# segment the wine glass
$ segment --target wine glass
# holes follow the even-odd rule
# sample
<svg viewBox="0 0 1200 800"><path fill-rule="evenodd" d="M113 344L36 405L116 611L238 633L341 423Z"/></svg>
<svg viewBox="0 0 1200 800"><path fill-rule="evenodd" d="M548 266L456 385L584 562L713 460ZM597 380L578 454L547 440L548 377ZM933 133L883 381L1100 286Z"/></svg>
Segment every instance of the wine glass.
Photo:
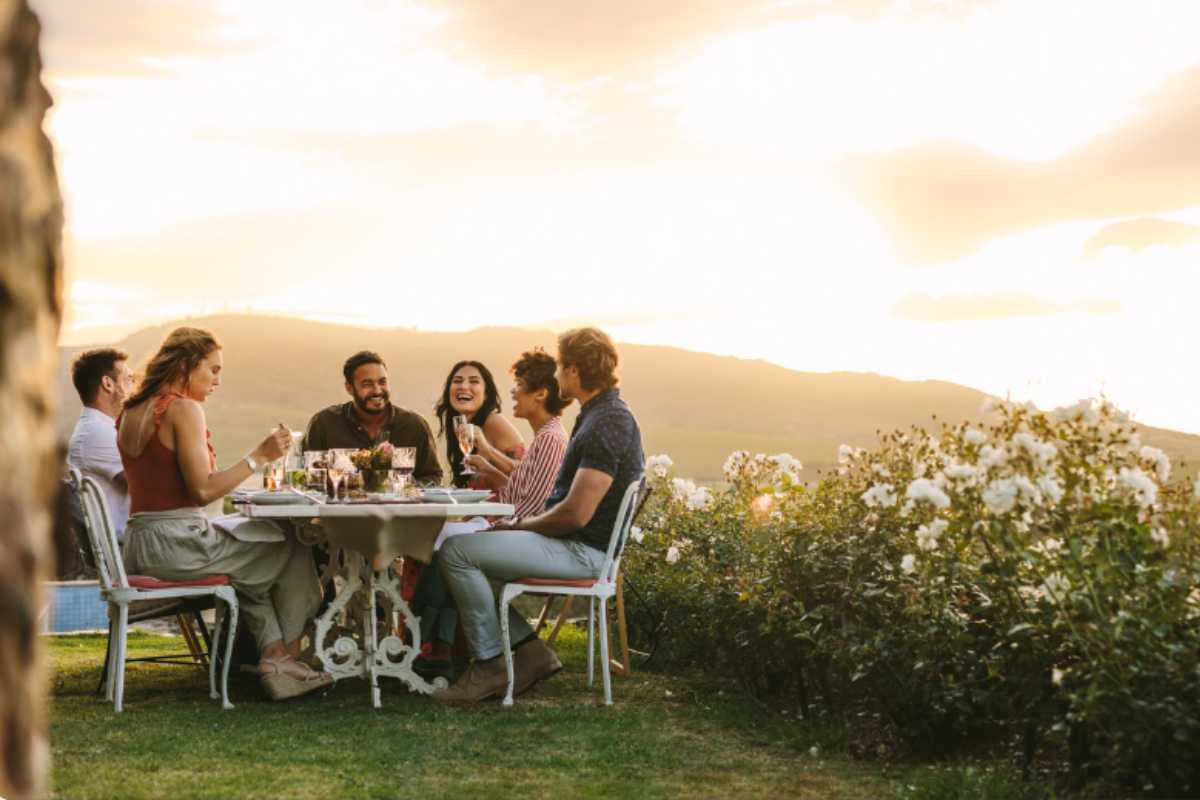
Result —
<svg viewBox="0 0 1200 800"><path fill-rule="evenodd" d="M408 482L409 478L415 469L416 453L416 447L395 447L392 452L391 477L393 493L398 494L402 493Z"/></svg>
<svg viewBox="0 0 1200 800"><path fill-rule="evenodd" d="M466 463L466 459L474 449L474 443L475 429L466 415L456 415L454 419L454 429L463 457L464 462L461 475L475 475L475 471Z"/></svg>
<svg viewBox="0 0 1200 800"><path fill-rule="evenodd" d="M305 481L305 488L323 492L326 485L326 472L328 455L326 451L314 451L304 451L303 456L306 476Z"/></svg>
<svg viewBox="0 0 1200 800"><path fill-rule="evenodd" d="M348 474L353 471L353 465L347 453L331 451L331 456L327 465L327 473L332 488L331 501L337 502L339 485Z"/></svg>
<svg viewBox="0 0 1200 800"><path fill-rule="evenodd" d="M305 455L301 448L304 435L303 431L292 431L291 434L289 447L282 460L284 467L284 477L282 485L290 485L296 488L302 489L304 485L304 478L302 474L306 469Z"/></svg>

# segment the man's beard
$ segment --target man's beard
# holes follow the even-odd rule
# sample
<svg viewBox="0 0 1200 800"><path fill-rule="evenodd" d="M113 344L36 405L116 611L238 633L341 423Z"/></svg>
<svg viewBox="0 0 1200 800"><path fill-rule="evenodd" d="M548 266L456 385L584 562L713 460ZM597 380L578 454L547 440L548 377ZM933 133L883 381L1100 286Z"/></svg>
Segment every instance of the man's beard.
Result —
<svg viewBox="0 0 1200 800"><path fill-rule="evenodd" d="M366 397L354 396L354 403L358 411L366 415L375 415L384 413L388 409L390 401L390 394L385 390ZM375 409L371 408L368 404L369 400L380 397L383 401L382 407Z"/></svg>

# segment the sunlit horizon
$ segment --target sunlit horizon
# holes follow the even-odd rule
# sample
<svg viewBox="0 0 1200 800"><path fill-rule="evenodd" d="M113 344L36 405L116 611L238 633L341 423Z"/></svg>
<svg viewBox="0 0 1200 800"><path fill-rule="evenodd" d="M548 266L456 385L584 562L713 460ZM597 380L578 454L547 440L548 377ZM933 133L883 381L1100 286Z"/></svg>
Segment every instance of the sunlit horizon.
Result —
<svg viewBox="0 0 1200 800"><path fill-rule="evenodd" d="M568 12L551 0L467 5L446 0L328 4L118 0L98 8L62 0L33 0L44 24L45 80L56 102L48 119L66 205L67 310L62 345L110 342L149 324L221 312L275 314L364 326L459 331L495 325L557 329L566 321L599 324L619 340L767 360L796 370L871 372L909 380L942 379L1048 408L1102 393L1147 424L1200 433L1194 370L1194 300L1200 293L1200 54L1193 44L1200 8L1181 3L986 2L741 2L581 5Z"/></svg>

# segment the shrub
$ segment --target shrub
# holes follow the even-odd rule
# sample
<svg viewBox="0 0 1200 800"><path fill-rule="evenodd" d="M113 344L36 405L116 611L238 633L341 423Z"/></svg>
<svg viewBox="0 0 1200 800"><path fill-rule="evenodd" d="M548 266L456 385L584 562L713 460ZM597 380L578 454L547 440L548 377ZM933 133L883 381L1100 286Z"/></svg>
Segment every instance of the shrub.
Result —
<svg viewBox="0 0 1200 800"><path fill-rule="evenodd" d="M738 676L759 694L798 704L808 713L861 714L880 721L906 750L928 754L952 751L967 741L1021 739L1028 765L1038 753L1067 753L1075 781L1114 780L1157 794L1200 790L1200 623L1200 484L1171 483L1168 457L1142 444L1128 419L1108 403L1085 402L1046 415L1028 406L998 404L992 426L943 425L935 437L919 429L885 435L871 453L842 447L837 471L810 488L801 485L793 458L734 453L725 465L726 485L706 490L672 474L668 458L651 459L647 472L657 488L626 556L626 572L642 601L662 615L661 657ZM634 622L633 636L647 636L646 623Z"/></svg>

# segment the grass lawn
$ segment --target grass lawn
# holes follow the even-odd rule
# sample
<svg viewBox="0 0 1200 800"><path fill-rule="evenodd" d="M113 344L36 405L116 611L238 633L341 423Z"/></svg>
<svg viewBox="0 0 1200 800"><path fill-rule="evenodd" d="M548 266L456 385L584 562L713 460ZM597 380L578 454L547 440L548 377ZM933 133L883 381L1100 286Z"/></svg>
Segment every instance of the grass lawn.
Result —
<svg viewBox="0 0 1200 800"><path fill-rule="evenodd" d="M224 712L207 695L207 674L190 668L135 664L127 668L124 714L118 715L94 692L104 654L104 637L91 635L49 638L52 669L51 727L54 798L358 798L491 796L558 797L754 797L859 798L897 797L906 781L884 774L881 767L823 753L838 746L835 732L765 710L731 687L723 691L696 680L641 671L628 678L614 677L614 707L604 708L601 690L586 687L585 650L580 632L564 630L557 649L567 669L503 710L496 702L469 708L442 708L389 679L384 681L383 709L371 709L364 680L343 680L324 695L280 704L267 701L252 676L231 677L230 696L237 708ZM129 638L131 656L184 650L182 639L136 633Z"/></svg>

